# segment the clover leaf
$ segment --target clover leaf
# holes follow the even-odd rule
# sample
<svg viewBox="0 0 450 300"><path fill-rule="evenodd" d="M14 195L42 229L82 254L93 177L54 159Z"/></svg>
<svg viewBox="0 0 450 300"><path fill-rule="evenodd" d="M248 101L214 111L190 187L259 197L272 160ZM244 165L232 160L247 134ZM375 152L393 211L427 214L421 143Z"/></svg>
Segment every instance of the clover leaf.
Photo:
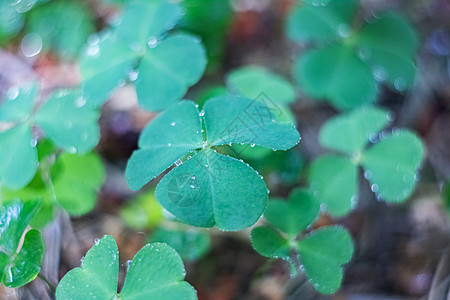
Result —
<svg viewBox="0 0 450 300"><path fill-rule="evenodd" d="M99 128L98 124L99 112L87 106L79 91L75 90L61 90L52 94L46 102L34 110L38 95L38 84L33 84L20 89L14 87L9 90L6 100L0 107L0 122L6 122L6 130L0 132L0 181L5 186L12 189L19 189L24 187L33 179L38 167L38 154L36 148L37 140L33 137L32 130L33 126L38 125L50 139L58 146L70 152L86 153L98 143L99 137Z"/></svg>
<svg viewBox="0 0 450 300"><path fill-rule="evenodd" d="M206 254L210 247L211 241L209 234L207 232L196 229L190 228L168 229L160 227L150 236L149 242L155 242L166 243L178 252L183 260L192 261L196 260Z"/></svg>
<svg viewBox="0 0 450 300"><path fill-rule="evenodd" d="M356 203L358 196L357 174L359 165L365 170L364 174L371 184L371 189L379 198L389 202L400 202L408 198L414 189L417 171L423 159L424 153L424 146L420 139L412 131L395 129L389 134L383 133L377 142L378 132L389 123L389 116L388 112L375 108L362 108L353 112L333 118L322 127L319 136L319 140L323 146L341 152L347 156L326 155L315 160L311 165L308 177L311 188L319 200L325 204L329 213L335 216L342 216L348 213ZM371 141L375 144L368 147Z"/></svg>
<svg viewBox="0 0 450 300"><path fill-rule="evenodd" d="M165 36L166 32L176 25L183 13L180 5L166 0L147 1L143 0L134 0L126 3L124 10L113 28L104 30L100 35L91 38L85 54L80 59L83 91L89 106L98 106L104 103L117 85L124 84L127 78L135 82L139 105L148 110L164 110L179 101L190 87L200 79L206 66L206 57L205 52L198 38L185 34L177 34Z"/></svg>
<svg viewBox="0 0 450 300"><path fill-rule="evenodd" d="M116 299L155 299L168 300L175 299L192 300L197 299L196 292L193 287L184 281L185 271L182 261L177 252L165 244L157 243L145 245L135 256L129 266L123 287L119 295L117 289L119 266L119 254L116 242L112 236L104 236L88 251L80 267L69 271L61 280L56 290L56 298L59 300L80 298L105 300Z"/></svg>
<svg viewBox="0 0 450 300"><path fill-rule="evenodd" d="M40 271L44 253L44 241L39 231L34 229L29 230L25 235L22 245L19 247L20 241L30 221L38 210L42 202L36 200L23 202L17 199L12 201L3 202L0 208L0 283L2 282L8 287L14 288L22 286L34 280Z"/></svg>
<svg viewBox="0 0 450 300"><path fill-rule="evenodd" d="M307 94L315 98L328 100L339 109L351 109L375 101L378 93L378 82L385 82L391 87L401 92L411 86L414 81L415 72L414 59L418 44L417 35L408 22L399 15L394 13L385 13L372 20L364 23L359 27L353 26L357 1L353 0L334 0L330 1L307 1L311 4L299 5L293 9L287 21L286 28L286 34L291 40L299 42L314 42L318 48L309 50L299 56L294 64L293 73L296 80Z"/></svg>
<svg viewBox="0 0 450 300"><path fill-rule="evenodd" d="M200 114L192 102L184 101L156 117L143 131L139 140L139 149L134 152L127 164L126 179L131 189L137 190L176 162L178 166L173 169L161 180L156 189L156 198L170 212L182 221L190 225L204 227L211 227L215 225L222 230L240 230L254 224L263 212L267 199L267 187L259 174L248 165L234 158L217 153L214 149L215 146L237 143L258 145L276 150L286 150L298 144L300 137L294 125L276 122L271 113L264 105L250 99L227 96L219 96L208 101ZM203 137L203 126L206 132Z"/></svg>
<svg viewBox="0 0 450 300"><path fill-rule="evenodd" d="M67 1L65 2L54 2L39 6L30 11L27 21L26 30L30 33L38 34L42 40L42 46L45 51L53 50L61 57L74 58L78 56L80 50L90 34L94 32L93 16L85 5L77 1Z"/></svg>
<svg viewBox="0 0 450 300"><path fill-rule="evenodd" d="M2 199L9 200L19 198L25 201L29 201L37 198L42 200L42 205L30 223L36 227L42 227L53 219L55 210L59 206L73 216L79 216L87 213L92 210L96 203L97 197L97 191L104 181L105 173L103 165L99 157L93 153L88 153L81 155L77 154L63 153L55 160L53 154L41 160L40 166L34 179L25 188L18 190L13 190L3 187L1 189L1 194ZM39 151L43 147L38 145Z"/></svg>
<svg viewBox="0 0 450 300"><path fill-rule="evenodd" d="M264 216L269 225L255 227L251 233L252 246L257 252L266 257L285 259L290 265L293 274L299 269L305 272L309 280L316 290L321 293L328 294L334 293L340 286L342 279L342 265L346 263L351 259L353 252L353 245L350 236L346 230L338 226L327 226L312 231L305 235L301 234L319 218L320 204L306 189L296 189L291 193L287 202L280 199L270 200ZM297 262L295 256L300 262L301 266L296 266Z"/></svg>

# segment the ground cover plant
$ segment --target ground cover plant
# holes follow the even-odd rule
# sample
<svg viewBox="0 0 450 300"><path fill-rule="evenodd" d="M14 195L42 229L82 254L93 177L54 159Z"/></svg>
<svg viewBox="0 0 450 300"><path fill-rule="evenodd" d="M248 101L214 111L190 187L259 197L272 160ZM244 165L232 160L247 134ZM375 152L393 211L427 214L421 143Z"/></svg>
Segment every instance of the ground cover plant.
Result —
<svg viewBox="0 0 450 300"><path fill-rule="evenodd" d="M441 142L449 138L438 129L446 128L449 104L443 100L428 111L418 97L448 97L444 89L430 90L420 59L429 59L424 49L439 58L449 56L448 31L438 29L422 47L423 32L414 5L396 1L397 6L372 6L360 0L274 1L172 0L96 0L92 1L56 0L4 0L0 6L0 194L0 296L9 299L352 299L355 293L392 294L436 298L448 282L444 268L450 243L448 222L450 161ZM401 241L385 243L390 252L376 251L370 247L393 228L404 234ZM405 247L405 255L382 263L386 268L370 278L365 271L378 258L393 255ZM421 250L431 223L436 235L448 236L431 251ZM387 230L378 217L407 211L409 216ZM396 270L395 277L377 285L387 269ZM436 131L430 136L419 121ZM431 121L439 107L443 116ZM406 262L409 257L417 258L413 265Z"/></svg>

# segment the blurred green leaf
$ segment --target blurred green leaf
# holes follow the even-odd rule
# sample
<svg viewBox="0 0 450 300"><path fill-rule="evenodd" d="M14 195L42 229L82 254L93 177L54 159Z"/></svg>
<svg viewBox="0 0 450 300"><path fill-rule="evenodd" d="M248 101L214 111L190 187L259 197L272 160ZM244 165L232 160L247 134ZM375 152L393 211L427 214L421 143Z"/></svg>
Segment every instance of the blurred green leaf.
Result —
<svg viewBox="0 0 450 300"><path fill-rule="evenodd" d="M85 100L79 91L74 90L68 91L60 91L55 93L48 99L46 103L42 105L36 114L36 122L56 145L72 153L78 152L84 153L92 149L99 142L100 131L98 123L99 113L97 110L85 105Z"/></svg>
<svg viewBox="0 0 450 300"><path fill-rule="evenodd" d="M357 4L355 0L308 0L306 5L299 5L293 9L288 17L286 25L286 33L289 38L294 41L303 41L326 42L330 40L342 38L342 34L350 30L349 25L355 13Z"/></svg>
<svg viewBox="0 0 450 300"><path fill-rule="evenodd" d="M413 58L418 47L418 38L416 33L413 28L409 25L405 19L398 15L393 13L387 13L378 17L371 23L366 24L356 36L357 41L361 58L371 66L375 75L382 81L386 81L397 90L402 91L412 85L415 75L415 68Z"/></svg>
<svg viewBox="0 0 450 300"><path fill-rule="evenodd" d="M256 100L263 94L272 101L278 104L282 103L286 104L295 101L295 92L291 84L284 78L262 67L254 66L248 66L232 71L227 78L227 87L232 94Z"/></svg>
<svg viewBox="0 0 450 300"><path fill-rule="evenodd" d="M320 99L327 99L332 102L334 106L340 109L349 109L373 102L376 98L378 89L377 84L369 67L362 62L357 56L352 49L345 45L335 45L333 46L310 50L298 58L294 66L294 76L297 81L305 92L313 97Z"/></svg>
<svg viewBox="0 0 450 300"><path fill-rule="evenodd" d="M311 163L308 175L309 183L311 190L318 200L326 205L326 211L335 216L340 217L346 215L352 208L352 204L356 204L358 194L357 175L357 167L350 161L346 158L337 156L326 155L320 157Z"/></svg>
<svg viewBox="0 0 450 300"><path fill-rule="evenodd" d="M110 236L105 236L94 245L87 253L80 268L76 268L68 272L61 280L56 291L57 300L85 298L110 299L118 298L129 299L159 299L164 300L181 299L192 300L197 299L195 289L184 281L185 273L183 263L176 251L164 244L155 243L144 246L136 255L130 263L124 285L120 294L117 293L117 288L119 265L119 254L115 240Z"/></svg>
<svg viewBox="0 0 450 300"><path fill-rule="evenodd" d="M97 201L97 192L105 179L105 171L102 163L99 157L93 153L88 153L84 155L79 155L63 153L52 168L52 170L59 169L59 173L53 178L54 191L57 202L63 208L71 215L77 216L85 214L93 209Z"/></svg>
<svg viewBox="0 0 450 300"><path fill-rule="evenodd" d="M319 138L321 144L328 148L350 154L355 154L364 150L371 137L375 136L381 130L389 123L389 115L386 111L372 107L356 110L348 114L338 116L330 120L320 129Z"/></svg>
<svg viewBox="0 0 450 300"><path fill-rule="evenodd" d="M30 116L32 112L36 99L38 95L38 85L35 83L25 87L19 88L14 86L9 89L3 103L1 103L0 108L0 122L13 122L26 121Z"/></svg>
<svg viewBox="0 0 450 300"><path fill-rule="evenodd" d="M98 36L92 38L81 61L82 86L88 105L93 106L99 106L104 103L117 85L123 86L128 78L131 82L136 81L136 91L139 103L144 109L153 110L162 110L168 108L181 99L188 89L200 79L206 65L205 52L198 38L185 34L179 34L166 37L166 32L172 28L181 16L182 10L178 4L165 0L151 1L138 0L125 3L123 14L119 17L114 27L106 29Z"/></svg>
<svg viewBox="0 0 450 300"><path fill-rule="evenodd" d="M345 229L335 226L329 226L314 231L298 242L297 246L300 256L301 261L304 267L304 270L315 289L321 293L328 294L332 294L340 287L343 275L341 266L349 261L353 254L353 246L351 237Z"/></svg>
<svg viewBox="0 0 450 300"><path fill-rule="evenodd" d="M177 230L163 228L161 227L156 230L150 237L149 241L153 243L155 242L166 243L177 251L180 255L182 259L192 261L196 260L200 258L207 253L210 248L211 244L211 240L209 235L207 232L196 229L189 228L181 229L175 229Z"/></svg>
<svg viewBox="0 0 450 300"><path fill-rule="evenodd" d="M151 189L136 197L136 199L132 199L127 205L122 208L120 213L121 217L124 221L127 226L134 229L144 229L154 227L160 224L163 219L163 214L161 205L157 201L154 193L154 189Z"/></svg>
<svg viewBox="0 0 450 300"><path fill-rule="evenodd" d="M72 59L78 56L81 48L86 42L89 35L94 32L95 28L93 22L93 17L90 11L82 2L74 1L66 1L62 2L54 1L44 5L38 6L29 13L27 20L27 24L26 28L27 32L37 34L41 37L43 44L43 49L55 51L60 57Z"/></svg>
<svg viewBox="0 0 450 300"><path fill-rule="evenodd" d="M206 64L205 52L198 38L184 34L172 35L155 45L150 48L143 57L138 68L139 76L136 81L136 89L139 103L142 108L149 110L162 110L167 108L179 101L187 91L189 87L195 84L201 77L205 68ZM179 49L184 49L181 53Z"/></svg>
<svg viewBox="0 0 450 300"><path fill-rule="evenodd" d="M412 132L405 130L396 130L390 135L381 140L362 155L362 166L366 172L365 175L372 185L372 191L376 193L381 199L391 202L400 202L409 197L416 184L416 174L424 156L424 147L422 141Z"/></svg>
<svg viewBox="0 0 450 300"><path fill-rule="evenodd" d="M24 23L24 19L23 15L16 10L15 6L7 1L0 1L0 46L7 42L17 34L22 28Z"/></svg>
<svg viewBox="0 0 450 300"><path fill-rule="evenodd" d="M265 219L270 223L274 225L279 229L288 234L297 234L304 230L318 218L320 209L320 204L307 190L301 189L297 189L290 193L288 202L277 199L270 200L264 214Z"/></svg>
<svg viewBox="0 0 450 300"><path fill-rule="evenodd" d="M7 187L14 189L19 189L25 186L33 179L38 167L38 158L31 130L28 124L21 124L5 131L0 132L0 182Z"/></svg>

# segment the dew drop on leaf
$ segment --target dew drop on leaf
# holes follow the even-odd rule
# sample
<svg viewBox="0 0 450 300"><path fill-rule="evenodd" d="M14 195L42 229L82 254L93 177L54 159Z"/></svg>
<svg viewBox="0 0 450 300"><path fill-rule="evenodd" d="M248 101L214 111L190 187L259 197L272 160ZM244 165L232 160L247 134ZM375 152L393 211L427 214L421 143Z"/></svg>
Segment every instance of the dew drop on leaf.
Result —
<svg viewBox="0 0 450 300"><path fill-rule="evenodd" d="M43 44L42 39L39 34L33 33L28 33L22 40L21 45L21 49L23 53L26 57L31 57L35 56L41 52Z"/></svg>
<svg viewBox="0 0 450 300"><path fill-rule="evenodd" d="M376 193L377 191L378 193L379 188L377 184L372 184L371 188L372 192Z"/></svg>
<svg viewBox="0 0 450 300"><path fill-rule="evenodd" d="M156 37L152 36L151 36L148 41L148 43L147 43L149 48L154 48L158 45L158 41Z"/></svg>
<svg viewBox="0 0 450 300"><path fill-rule="evenodd" d="M406 80L400 77L396 79L395 78L394 85L395 89L400 92L404 91L406 89L407 85Z"/></svg>
<svg viewBox="0 0 450 300"><path fill-rule="evenodd" d="M18 96L20 92L19 88L18 88L14 86L9 89L7 93L7 97L8 101L12 101L16 99Z"/></svg>
<svg viewBox="0 0 450 300"><path fill-rule="evenodd" d="M128 77L129 75L129 80L132 81L133 81L137 80L138 76L139 75L137 71L133 70L129 72Z"/></svg>
<svg viewBox="0 0 450 300"><path fill-rule="evenodd" d="M367 180L370 180L372 177L373 176L371 171L365 171L364 176Z"/></svg>

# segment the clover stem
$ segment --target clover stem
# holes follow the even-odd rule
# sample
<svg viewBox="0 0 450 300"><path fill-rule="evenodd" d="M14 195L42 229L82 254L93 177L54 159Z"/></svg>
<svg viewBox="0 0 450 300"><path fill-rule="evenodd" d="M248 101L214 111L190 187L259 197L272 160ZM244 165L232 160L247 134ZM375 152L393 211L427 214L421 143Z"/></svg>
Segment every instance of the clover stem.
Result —
<svg viewBox="0 0 450 300"><path fill-rule="evenodd" d="M39 274L38 272L38 277L47 284L47 285L52 292L53 293L57 292L56 291L56 285L50 282L45 275L41 272Z"/></svg>

